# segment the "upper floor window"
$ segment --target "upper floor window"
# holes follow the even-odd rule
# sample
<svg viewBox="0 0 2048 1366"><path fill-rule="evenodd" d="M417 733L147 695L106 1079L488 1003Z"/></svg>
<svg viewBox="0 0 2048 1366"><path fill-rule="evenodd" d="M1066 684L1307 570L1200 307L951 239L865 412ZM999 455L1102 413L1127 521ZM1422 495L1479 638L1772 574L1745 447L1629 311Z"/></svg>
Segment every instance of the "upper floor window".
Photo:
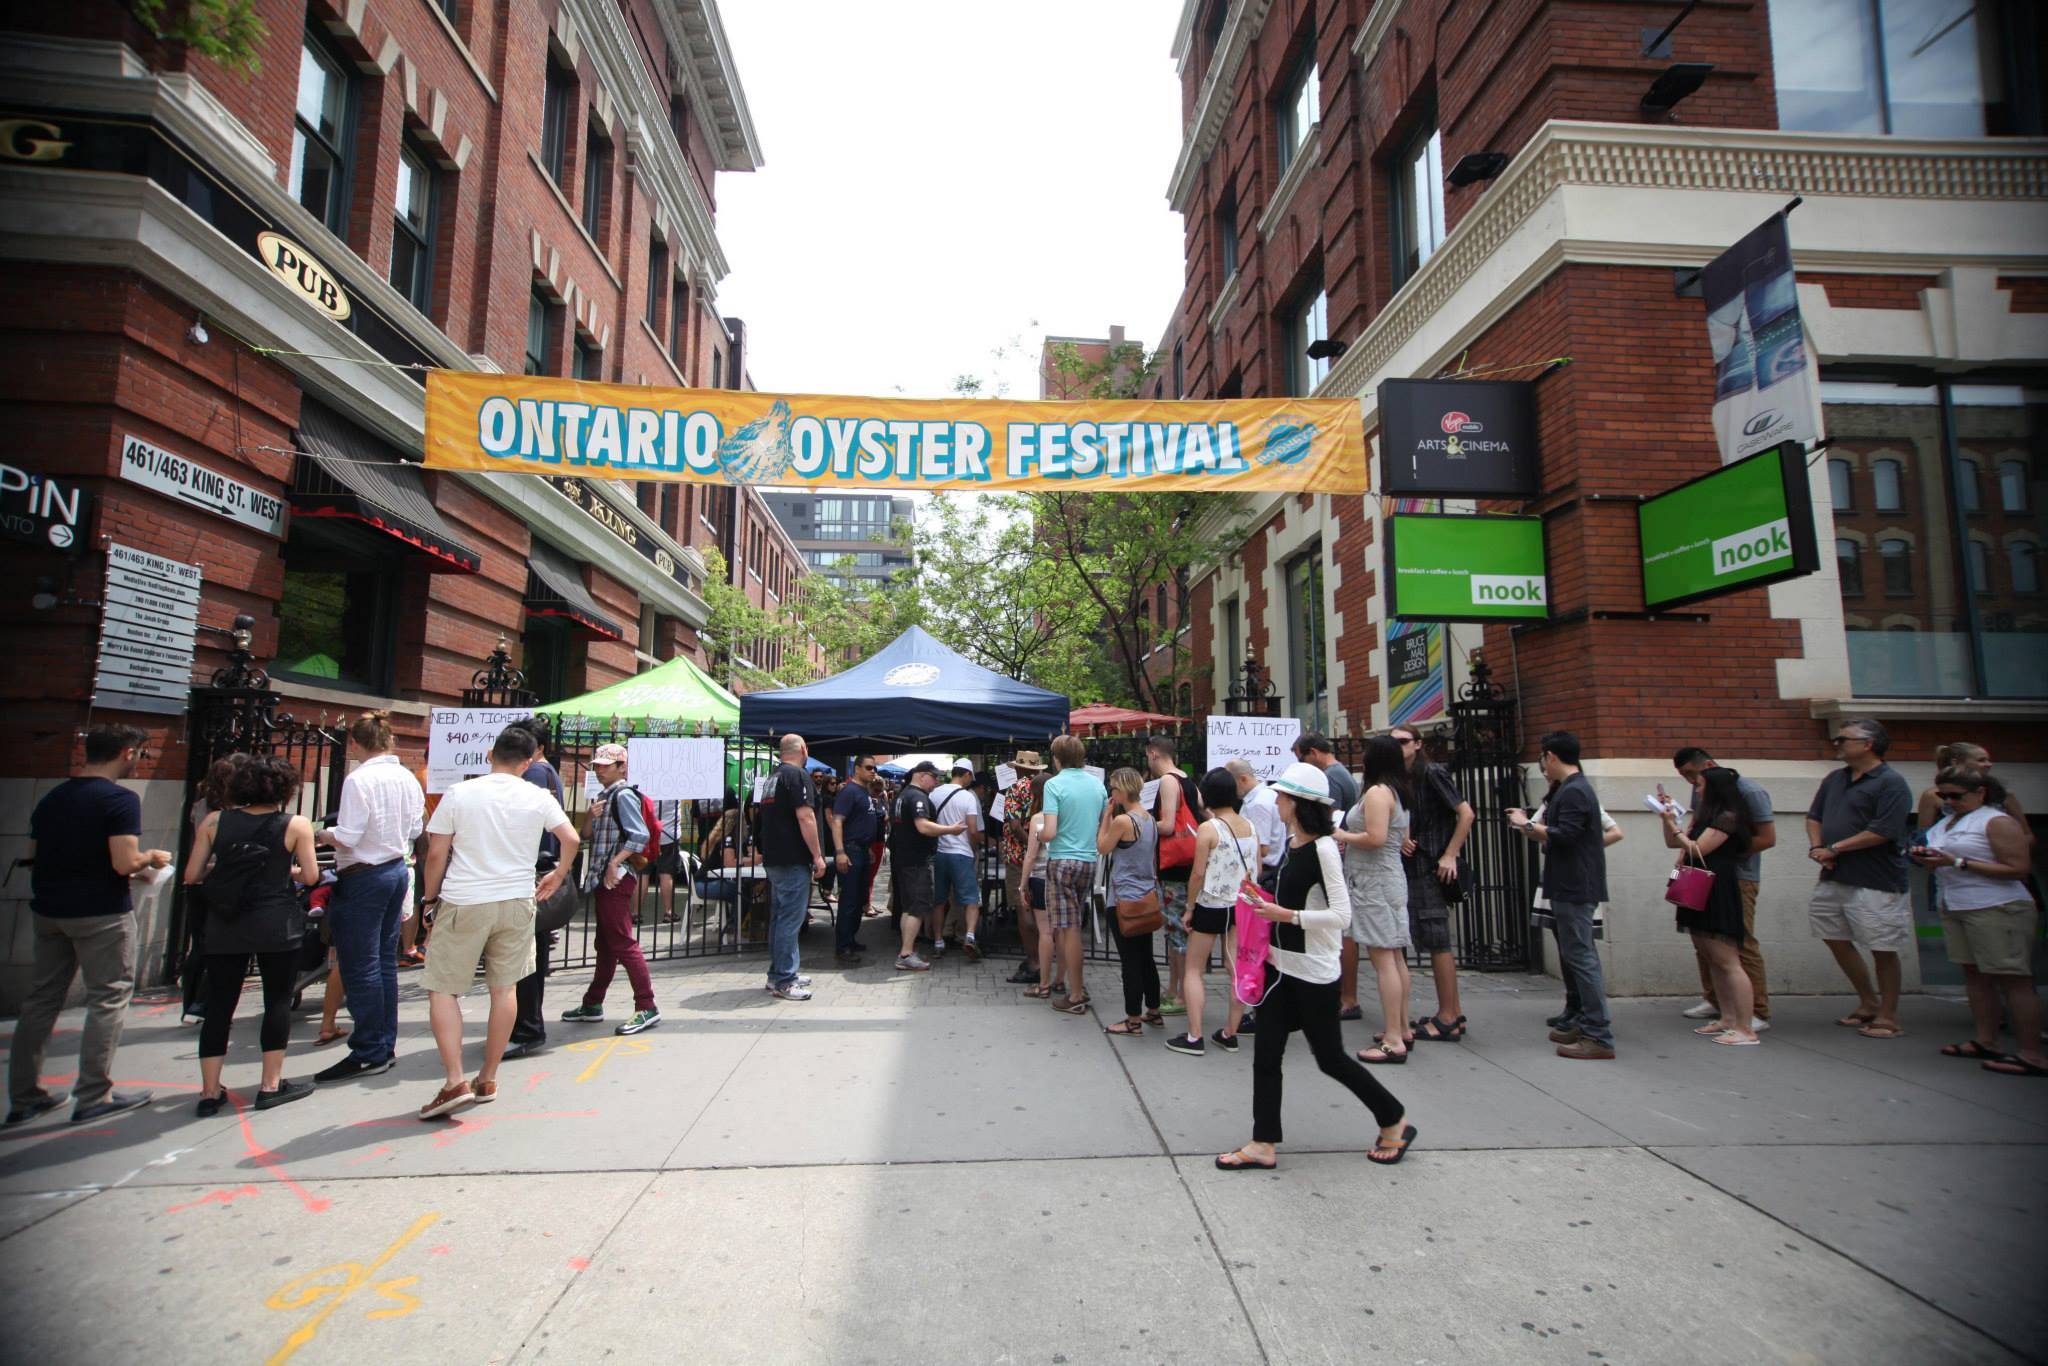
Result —
<svg viewBox="0 0 2048 1366"><path fill-rule="evenodd" d="M1414 138L1395 163L1391 198L1394 220L1394 283L1397 289L1437 250L1446 235L1443 192L1444 178L1441 135L1432 115L1427 127Z"/></svg>
<svg viewBox="0 0 2048 1366"><path fill-rule="evenodd" d="M1185 393L1183 343L1176 339L1172 352L1172 383L1173 397L1177 399L1183 397Z"/></svg>
<svg viewBox="0 0 2048 1366"><path fill-rule="evenodd" d="M1902 540L1884 540L1879 545L1886 594L1892 596L1912 596L1913 584L1911 570L1911 552L1909 544Z"/></svg>
<svg viewBox="0 0 2048 1366"><path fill-rule="evenodd" d="M668 336L670 355L679 361L683 355L683 321L687 313L688 287L683 281L675 280L672 287Z"/></svg>
<svg viewBox="0 0 2048 1366"><path fill-rule="evenodd" d="M650 238L649 263L645 304L646 321L651 328L658 328L660 307L664 296L667 292L668 273L668 256L666 246L659 238Z"/></svg>
<svg viewBox="0 0 2048 1366"><path fill-rule="evenodd" d="M724 388L723 361L722 352L712 351L712 388Z"/></svg>
<svg viewBox="0 0 2048 1366"><path fill-rule="evenodd" d="M602 379L603 352L600 348L579 338L575 344L574 379L597 381Z"/></svg>
<svg viewBox="0 0 2048 1366"><path fill-rule="evenodd" d="M400 151L395 200L395 216L390 281L422 313L430 312L433 293L433 248L438 184L433 167L408 146Z"/></svg>
<svg viewBox="0 0 2048 1366"><path fill-rule="evenodd" d="M1237 209L1234 193L1225 197L1215 213L1215 228L1217 236L1219 258L1222 274L1219 284L1226 282L1237 273L1239 262L1239 243L1237 223Z"/></svg>
<svg viewBox="0 0 2048 1366"><path fill-rule="evenodd" d="M593 119L588 129L583 173L582 220L585 229L593 239L602 240L603 215L610 178L611 143L603 135Z"/></svg>
<svg viewBox="0 0 2048 1366"><path fill-rule="evenodd" d="M1314 41L1311 35L1308 49L1293 77L1283 91L1278 110L1278 168L1283 175L1302 149L1318 120L1320 108L1319 75L1314 52Z"/></svg>
<svg viewBox="0 0 2048 1366"><path fill-rule="evenodd" d="M1830 459L1828 463L1828 470L1832 509L1838 512L1854 511L1853 485L1853 470L1849 461L1840 459Z"/></svg>
<svg viewBox="0 0 2048 1366"><path fill-rule="evenodd" d="M1903 483L1901 462L1889 459L1879 459L1872 464L1873 498L1876 511L1897 512L1903 509Z"/></svg>
<svg viewBox="0 0 2048 1366"><path fill-rule="evenodd" d="M669 123L678 146L687 158L689 145L688 138L689 121L687 99L679 93L669 100Z"/></svg>
<svg viewBox="0 0 2048 1366"><path fill-rule="evenodd" d="M2001 507L2006 513L2026 513L2029 509L2027 468L2024 462L2016 460L2002 461L1998 466Z"/></svg>
<svg viewBox="0 0 2048 1366"><path fill-rule="evenodd" d="M1309 395L1330 371L1329 358L1312 358L1307 353L1309 346L1328 337L1328 297L1319 280L1306 289L1289 322L1287 344L1287 365L1288 393L1295 395Z"/></svg>
<svg viewBox="0 0 2048 1366"><path fill-rule="evenodd" d="M1977 460L1964 456L1957 464L1958 500L1961 510L1966 514L1974 514L1982 511L1980 486L1981 476L1981 466Z"/></svg>
<svg viewBox="0 0 2048 1366"><path fill-rule="evenodd" d="M2034 0L1780 0L1769 7L1780 126L1785 129L1948 138L2041 131L2039 54L2032 33Z"/></svg>
<svg viewBox="0 0 2048 1366"><path fill-rule="evenodd" d="M2008 568L2014 593L2034 594L2040 592L2037 555L2037 548L2032 542L2014 542L2007 547Z"/></svg>
<svg viewBox="0 0 2048 1366"><path fill-rule="evenodd" d="M303 39L294 125L290 189L295 198L337 235L345 235L347 229L349 170L348 146L354 100L353 79L340 63L310 31Z"/></svg>
<svg viewBox="0 0 2048 1366"><path fill-rule="evenodd" d="M548 375L550 306L543 296L536 292L530 296L524 366L524 373L528 375Z"/></svg>
<svg viewBox="0 0 2048 1366"><path fill-rule="evenodd" d="M1971 540L1967 545L1968 580L1970 589L1974 594L1983 595L1990 593L1989 570L1989 548L1983 541Z"/></svg>
<svg viewBox="0 0 2048 1366"><path fill-rule="evenodd" d="M576 99L576 82L573 72L559 62L550 54L546 64L541 159L548 172L558 185L563 185L566 178L567 147Z"/></svg>
<svg viewBox="0 0 2048 1366"><path fill-rule="evenodd" d="M1855 540L1843 538L1835 541L1837 563L1841 592L1844 597L1857 597L1863 594L1861 571L1860 548Z"/></svg>

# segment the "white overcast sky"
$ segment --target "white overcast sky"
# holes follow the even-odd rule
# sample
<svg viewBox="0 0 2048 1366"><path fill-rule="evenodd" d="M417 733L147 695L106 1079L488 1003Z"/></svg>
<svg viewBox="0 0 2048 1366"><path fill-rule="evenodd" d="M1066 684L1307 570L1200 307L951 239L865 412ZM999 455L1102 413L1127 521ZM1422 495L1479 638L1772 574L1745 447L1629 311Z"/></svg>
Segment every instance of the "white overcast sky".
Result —
<svg viewBox="0 0 2048 1366"><path fill-rule="evenodd" d="M1035 0L1022 6L965 0L721 0L721 13L764 155L762 170L718 176L717 229L733 271L719 286L719 310L749 325L748 370L760 390L944 397L959 373L1007 377L1012 397L1036 398L1036 360L1042 335L1105 336L1111 323L1153 345L1179 297L1183 280L1181 218L1167 206L1164 189L1180 144L1179 86L1170 54L1177 0ZM990 353L1021 336L1022 353L1000 368Z"/></svg>

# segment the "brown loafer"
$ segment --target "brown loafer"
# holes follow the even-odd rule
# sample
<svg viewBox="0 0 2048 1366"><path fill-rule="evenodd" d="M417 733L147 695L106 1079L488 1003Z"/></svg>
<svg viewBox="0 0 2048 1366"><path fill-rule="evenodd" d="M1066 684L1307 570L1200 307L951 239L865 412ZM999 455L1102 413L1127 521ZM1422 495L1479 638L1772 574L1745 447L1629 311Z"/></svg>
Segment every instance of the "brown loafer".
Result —
<svg viewBox="0 0 2048 1366"><path fill-rule="evenodd" d="M1582 1037L1575 1042L1556 1048L1557 1056L1569 1059L1586 1060L1613 1060L1616 1055L1612 1047L1598 1042L1590 1038Z"/></svg>
<svg viewBox="0 0 2048 1366"><path fill-rule="evenodd" d="M423 1121L438 1118L475 1103L476 1098L468 1081L460 1080L441 1089L433 1100L421 1107L418 1113Z"/></svg>
<svg viewBox="0 0 2048 1366"><path fill-rule="evenodd" d="M477 1104L491 1103L497 1098L498 1084L495 1080L485 1081L480 1075L469 1084L473 1101Z"/></svg>
<svg viewBox="0 0 2048 1366"><path fill-rule="evenodd" d="M1551 1042L1562 1045L1568 1045L1576 1043L1583 1037L1580 1031L1573 1029L1556 1029L1549 1032L1548 1037Z"/></svg>

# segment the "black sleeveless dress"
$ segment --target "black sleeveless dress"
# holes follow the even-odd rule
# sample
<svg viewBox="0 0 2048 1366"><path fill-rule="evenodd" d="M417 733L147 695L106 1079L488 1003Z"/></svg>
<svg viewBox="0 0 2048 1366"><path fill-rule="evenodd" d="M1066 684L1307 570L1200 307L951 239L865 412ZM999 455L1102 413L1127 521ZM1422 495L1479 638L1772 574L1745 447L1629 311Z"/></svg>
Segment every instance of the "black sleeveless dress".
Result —
<svg viewBox="0 0 2048 1366"><path fill-rule="evenodd" d="M1737 821L1732 814L1724 814L1712 824L1727 836L1722 845L1704 859L1705 866L1714 876L1707 905L1700 912L1681 907L1675 909L1675 927L1679 933L1699 932L1741 943L1745 933L1744 915L1738 873L1752 840L1736 832ZM1703 828L1695 822L1688 835L1696 840L1703 832Z"/></svg>
<svg viewBox="0 0 2048 1366"><path fill-rule="evenodd" d="M271 850L268 861L240 908L208 906L204 948L208 954L247 955L297 950L307 930L304 907L292 876L292 854L284 839L291 816L283 812L254 815L226 809L220 815L215 838L216 851L240 842L260 843Z"/></svg>

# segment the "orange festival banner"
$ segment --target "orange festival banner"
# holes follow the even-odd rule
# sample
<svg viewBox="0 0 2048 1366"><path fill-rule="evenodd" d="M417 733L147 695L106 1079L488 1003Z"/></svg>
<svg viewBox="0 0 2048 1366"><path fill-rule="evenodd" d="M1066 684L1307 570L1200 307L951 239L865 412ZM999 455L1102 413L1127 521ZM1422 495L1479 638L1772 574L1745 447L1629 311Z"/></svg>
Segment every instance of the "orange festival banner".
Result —
<svg viewBox="0 0 2048 1366"><path fill-rule="evenodd" d="M924 400L662 388L434 369L427 376L425 463L430 468L639 480L676 480L851 489L1364 493L1369 484L1361 408L1356 399L1022 401L967 399Z"/></svg>

